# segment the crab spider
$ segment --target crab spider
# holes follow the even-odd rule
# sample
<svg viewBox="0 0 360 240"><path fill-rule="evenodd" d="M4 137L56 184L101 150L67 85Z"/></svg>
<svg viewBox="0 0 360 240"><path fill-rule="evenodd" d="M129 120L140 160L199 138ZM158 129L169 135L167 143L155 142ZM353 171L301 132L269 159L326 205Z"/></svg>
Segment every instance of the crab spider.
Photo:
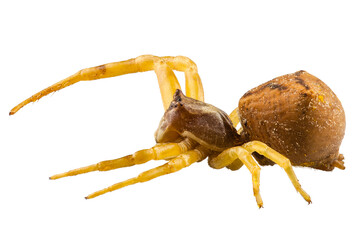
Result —
<svg viewBox="0 0 360 240"><path fill-rule="evenodd" d="M73 75L37 93L19 104L10 111L11 116L25 105L35 101L50 93L54 92L80 81L87 81L133 73L154 70L157 76L165 112L155 133L156 145L121 158L101 162L51 176L50 180L95 171L106 171L145 163L151 160L168 160L165 164L144 172L133 178L118 183L88 195L86 200L136 183L145 182L160 176L178 171L195 163L207 158L210 167L217 169L226 167L232 170L238 170L244 165L252 174L253 191L258 207L263 207L263 202L259 192L260 180L260 165L272 165L276 163L285 171L295 188L307 202L311 203L310 196L302 189L291 165L310 167L325 170L332 170L335 166L344 170L343 157L338 151L344 134L345 124L344 112L340 102L330 89L322 82L313 76L303 71L278 77L247 92L239 101L239 106L229 116L221 110L204 102L204 92L196 64L187 57L160 57L149 55L142 56L124 61L111 63L81 70ZM186 95L182 93L180 85L173 70L184 72ZM314 128L311 120L320 116L332 119L332 126L327 126L319 120ZM334 107L330 110L323 104L325 100ZM325 146L324 137L333 144ZM238 132L235 128L240 122L242 126ZM270 130L276 125L275 131ZM318 148L322 148L319 154ZM308 111L312 107L312 112Z"/></svg>

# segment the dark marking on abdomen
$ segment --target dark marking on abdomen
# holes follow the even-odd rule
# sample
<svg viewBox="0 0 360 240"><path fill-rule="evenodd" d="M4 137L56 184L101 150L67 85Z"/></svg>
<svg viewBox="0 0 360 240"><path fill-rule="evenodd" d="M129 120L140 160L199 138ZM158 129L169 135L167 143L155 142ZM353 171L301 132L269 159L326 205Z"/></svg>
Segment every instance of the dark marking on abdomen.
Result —
<svg viewBox="0 0 360 240"><path fill-rule="evenodd" d="M271 89L285 90L289 87L280 84L274 83L273 82L268 84L267 84L263 86L260 90L261 90L267 87Z"/></svg>
<svg viewBox="0 0 360 240"><path fill-rule="evenodd" d="M296 83L297 83L305 87L306 90L309 90L310 88L305 82L303 79L296 77L295 79Z"/></svg>
<svg viewBox="0 0 360 240"><path fill-rule="evenodd" d="M263 90L267 88L269 88L273 90L277 89L278 90L280 91L288 89L288 87L277 83L271 82L269 82L269 83L262 86L254 91L251 90L247 92L243 95L243 98L257 93L262 91Z"/></svg>

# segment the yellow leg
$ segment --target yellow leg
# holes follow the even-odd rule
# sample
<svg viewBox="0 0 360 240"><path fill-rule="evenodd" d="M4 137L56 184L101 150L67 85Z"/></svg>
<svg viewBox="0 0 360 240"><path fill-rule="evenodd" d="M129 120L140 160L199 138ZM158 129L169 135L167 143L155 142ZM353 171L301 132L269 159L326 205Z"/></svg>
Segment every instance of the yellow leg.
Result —
<svg viewBox="0 0 360 240"><path fill-rule="evenodd" d="M202 101L204 101L204 92L201 80L199 75L198 72L196 64L193 61L186 57L182 56L178 56L174 57L163 57L164 61L174 70L181 71L185 73L186 91L186 96Z"/></svg>
<svg viewBox="0 0 360 240"><path fill-rule="evenodd" d="M24 106L31 102L38 100L42 97L71 85L80 81L86 81L112 77L131 73L142 72L153 70L156 72L162 97L164 108L166 110L171 102L176 89L181 89L180 85L177 80L175 75L171 69L185 72L187 91L189 96L203 101L203 91L201 81L197 71L196 65L189 59L185 57L160 57L149 55L142 55L142 56L124 61L105 64L95 67L84 69L65 79L54 84L30 97L16 106L9 112L11 116Z"/></svg>
<svg viewBox="0 0 360 240"><path fill-rule="evenodd" d="M311 203L311 199L309 195L302 189L300 184L293 170L290 160L276 151L269 147L265 144L261 142L257 141L253 141L245 144L242 146L246 149L251 153L255 151L271 160L277 164L282 168L284 169L291 181L295 188L309 204Z"/></svg>
<svg viewBox="0 0 360 240"><path fill-rule="evenodd" d="M234 127L236 128L240 121L240 118L238 108L236 108L230 113L229 117L232 122Z"/></svg>
<svg viewBox="0 0 360 240"><path fill-rule="evenodd" d="M138 164L142 164L151 160L156 160L167 159L175 157L191 149L193 149L196 144L192 141L187 138L179 143L170 143L158 144L152 148L148 149L141 150L131 155L126 156L121 158L99 162L99 163L76 169L67 172L54 175L49 178L52 180L58 179L60 178L69 176L73 176L94 171L107 171L119 168L131 166Z"/></svg>
<svg viewBox="0 0 360 240"><path fill-rule="evenodd" d="M209 163L210 166L216 169L219 169L229 165L233 164L235 160L239 159L248 169L251 172L252 176L253 190L256 201L259 208L263 207L263 202L260 193L259 189L260 185L260 168L257 162L253 159L251 155L245 148L239 146L228 149L224 151L216 157L210 160Z"/></svg>
<svg viewBox="0 0 360 240"><path fill-rule="evenodd" d="M243 165L242 161L239 159L235 159L232 163L226 166L226 168L227 168L233 171L239 170Z"/></svg>
<svg viewBox="0 0 360 240"><path fill-rule="evenodd" d="M140 174L137 177L129 179L106 188L93 193L87 196L86 199L90 199L109 192L128 186L134 184L148 181L157 177L175 172L181 170L181 169L189 166L194 163L203 159L207 156L205 151L200 146L199 148L189 151L178 156L172 159L167 163L158 167L151 169Z"/></svg>
<svg viewBox="0 0 360 240"><path fill-rule="evenodd" d="M160 88L162 99L164 110L167 110L170 104L173 99L173 96L176 90L181 88L176 77L174 73L166 63L160 60L159 62L155 64L154 69L158 79L158 83Z"/></svg>

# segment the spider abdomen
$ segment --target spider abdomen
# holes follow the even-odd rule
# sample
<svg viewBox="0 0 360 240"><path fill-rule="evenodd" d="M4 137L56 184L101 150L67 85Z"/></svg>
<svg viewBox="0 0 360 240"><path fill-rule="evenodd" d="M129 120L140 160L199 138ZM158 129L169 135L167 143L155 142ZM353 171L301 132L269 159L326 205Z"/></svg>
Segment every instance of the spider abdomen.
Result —
<svg viewBox="0 0 360 240"><path fill-rule="evenodd" d="M339 153L339 148L345 132L345 116L343 108L340 101L328 86L319 79L304 71L297 71L299 72L282 76L274 79L252 89L243 95L239 102L239 111L244 132L248 135L249 141L256 140L263 142L284 155L290 159L293 165L298 166L306 166L324 170L331 170L334 168L333 161L343 157Z"/></svg>

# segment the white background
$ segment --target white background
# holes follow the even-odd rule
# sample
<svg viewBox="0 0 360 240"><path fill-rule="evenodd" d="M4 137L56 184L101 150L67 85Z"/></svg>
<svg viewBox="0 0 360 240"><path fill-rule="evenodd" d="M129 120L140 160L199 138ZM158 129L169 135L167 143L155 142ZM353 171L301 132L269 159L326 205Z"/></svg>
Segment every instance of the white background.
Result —
<svg viewBox="0 0 360 240"><path fill-rule="evenodd" d="M360 14L356 1L205 1L102 1L33 1L3 1L0 6L1 38L1 79L0 98L1 137L0 200L0 239L250 239L314 239L318 237L337 239L359 239L358 225L359 215L359 176L360 167L358 153L359 71L360 41L359 32ZM209 168L205 161L173 174L122 189L91 200L84 200L84 196L112 184L130 178L163 162L150 162L144 165L107 172L99 172L52 181L47 179L50 175L103 160L116 158L153 145L153 136L163 112L161 100L154 72L133 74L110 79L78 83L27 106L13 116L8 116L9 110L23 100L42 89L84 68L135 57L143 54L188 56L196 62L203 81L206 101L228 112L235 108L239 99L247 90L275 77L303 69L320 78L330 86L341 100L346 111L347 123L346 135L340 150L345 156L346 171L325 172L302 168L294 169L302 185L311 196L314 204L308 205L294 189L286 175L278 166L264 167L261 173L261 192L265 207L259 211L252 193L251 176L245 167L234 173L226 169L216 170ZM184 75L177 73L182 85Z"/></svg>

